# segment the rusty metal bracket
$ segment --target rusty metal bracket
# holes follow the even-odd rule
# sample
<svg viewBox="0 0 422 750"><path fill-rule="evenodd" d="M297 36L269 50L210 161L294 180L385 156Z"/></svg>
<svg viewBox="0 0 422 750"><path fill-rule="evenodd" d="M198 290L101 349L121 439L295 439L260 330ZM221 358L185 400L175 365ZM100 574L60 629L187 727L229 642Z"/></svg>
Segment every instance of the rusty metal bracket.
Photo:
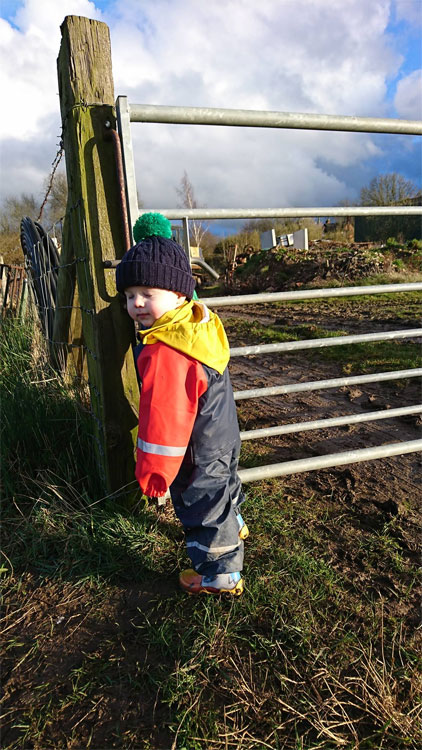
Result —
<svg viewBox="0 0 422 750"><path fill-rule="evenodd" d="M112 128L110 122L107 120L106 125L107 130L105 136L107 140L111 139L113 143L117 175L119 187L119 194L121 214L124 236L124 245L125 253L131 246L131 236L128 218L126 199L126 191L124 173L122 154L120 138L118 132ZM114 266L110 266L103 264L107 267L116 267Z"/></svg>

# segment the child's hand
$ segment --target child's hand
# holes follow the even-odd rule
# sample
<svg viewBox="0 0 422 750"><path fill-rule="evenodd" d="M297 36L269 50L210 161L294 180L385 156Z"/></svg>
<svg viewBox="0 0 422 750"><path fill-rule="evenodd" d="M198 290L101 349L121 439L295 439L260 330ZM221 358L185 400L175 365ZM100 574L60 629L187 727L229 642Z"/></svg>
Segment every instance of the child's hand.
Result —
<svg viewBox="0 0 422 750"><path fill-rule="evenodd" d="M148 484L145 491L145 494L150 497L161 497L165 495L168 489L165 480L161 475L157 474L151 474Z"/></svg>

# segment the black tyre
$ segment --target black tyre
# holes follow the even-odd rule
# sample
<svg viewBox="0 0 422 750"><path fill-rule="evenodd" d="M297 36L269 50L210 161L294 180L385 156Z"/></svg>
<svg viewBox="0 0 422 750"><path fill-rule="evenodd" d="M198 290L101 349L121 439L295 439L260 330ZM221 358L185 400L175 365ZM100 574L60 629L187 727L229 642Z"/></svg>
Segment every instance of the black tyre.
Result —
<svg viewBox="0 0 422 750"><path fill-rule="evenodd" d="M21 220L21 244L25 259L26 269L31 282L42 328L47 340L52 338L57 286L58 262L58 255L53 243L55 254L50 246L49 239L41 225L34 223L28 216Z"/></svg>

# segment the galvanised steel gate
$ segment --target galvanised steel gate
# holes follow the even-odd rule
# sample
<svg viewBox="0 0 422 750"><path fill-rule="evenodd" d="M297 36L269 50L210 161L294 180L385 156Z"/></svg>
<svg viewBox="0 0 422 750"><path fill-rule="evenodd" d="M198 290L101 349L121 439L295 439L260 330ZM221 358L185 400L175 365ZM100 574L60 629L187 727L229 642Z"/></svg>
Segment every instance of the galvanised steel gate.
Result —
<svg viewBox="0 0 422 750"><path fill-rule="evenodd" d="M141 212L138 207L130 122L146 122L199 125L203 124L212 125L305 129L422 135L422 121L418 121L276 112L145 105L129 105L126 97L119 96L116 103L125 179L129 226L132 227ZM182 220L186 247L189 254L189 220L202 219L308 217L345 216L422 215L422 206L387 206L383 207L315 207L239 209L190 209L156 208L147 210L159 211L170 219ZM244 482L286 475L409 453L422 450L422 439L354 450L240 470L240 477ZM244 295L201 299L207 304L214 307L296 300L300 300L422 290L422 283L411 283ZM366 342L421 337L422 329L415 329L363 334L231 348L231 357L307 349ZM261 388L235 392L235 400L339 387L350 385L422 376L422 367L404 370ZM252 439L408 415L422 413L422 403L411 406L368 413L323 419L241 432L242 440Z"/></svg>

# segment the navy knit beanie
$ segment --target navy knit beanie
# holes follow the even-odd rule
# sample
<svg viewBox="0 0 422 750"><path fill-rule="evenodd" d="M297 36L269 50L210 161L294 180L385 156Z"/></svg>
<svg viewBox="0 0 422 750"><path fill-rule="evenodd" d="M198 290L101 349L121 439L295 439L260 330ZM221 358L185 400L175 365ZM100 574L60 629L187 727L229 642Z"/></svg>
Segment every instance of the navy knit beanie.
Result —
<svg viewBox="0 0 422 750"><path fill-rule="evenodd" d="M122 292L130 286L145 286L178 292L191 299L193 295L195 284L188 258L183 248L171 238L171 224L161 213L149 213L141 216L136 223L134 229L134 237L137 243L125 253L116 270L116 286L118 291Z"/></svg>

